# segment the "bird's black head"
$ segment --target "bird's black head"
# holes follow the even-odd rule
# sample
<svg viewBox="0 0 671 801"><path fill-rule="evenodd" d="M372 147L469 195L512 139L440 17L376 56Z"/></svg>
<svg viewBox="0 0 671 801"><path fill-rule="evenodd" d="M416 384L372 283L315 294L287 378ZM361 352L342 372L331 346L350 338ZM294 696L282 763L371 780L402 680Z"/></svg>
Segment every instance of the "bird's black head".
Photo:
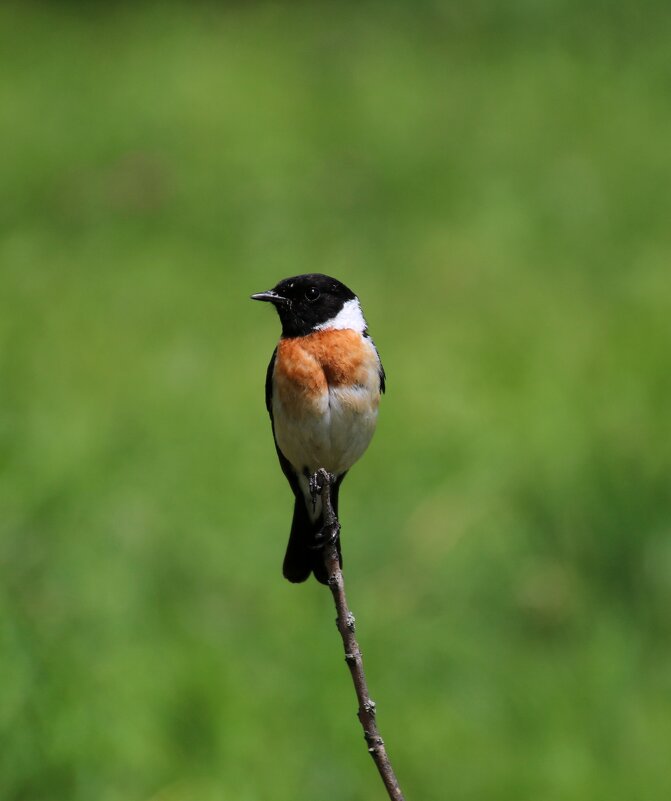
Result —
<svg viewBox="0 0 671 801"><path fill-rule="evenodd" d="M365 333L366 326L358 301L354 293L338 280L322 274L305 274L282 280L271 290L253 295L252 299L274 303L282 324L282 336L287 337L303 336L315 330L328 327L339 328L352 328Z"/></svg>

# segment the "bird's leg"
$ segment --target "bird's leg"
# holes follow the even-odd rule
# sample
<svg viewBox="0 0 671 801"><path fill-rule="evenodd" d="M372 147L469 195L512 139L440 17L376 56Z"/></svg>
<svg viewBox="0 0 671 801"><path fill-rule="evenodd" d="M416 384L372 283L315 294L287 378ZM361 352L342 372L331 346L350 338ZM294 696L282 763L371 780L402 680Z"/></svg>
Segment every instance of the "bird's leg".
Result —
<svg viewBox="0 0 671 801"><path fill-rule="evenodd" d="M324 471L326 478L325 482L322 488L322 512L324 521L321 534L324 539L325 543L330 545L336 543L338 539L341 527L338 519L334 511L331 500L331 489L335 481L335 476Z"/></svg>
<svg viewBox="0 0 671 801"><path fill-rule="evenodd" d="M316 507L316 503L317 497L321 495L323 486L324 476L328 477L328 473L322 469L309 476L309 489L312 501L313 509ZM305 471L307 474L307 469Z"/></svg>
<svg viewBox="0 0 671 801"><path fill-rule="evenodd" d="M340 524L335 514L331 501L331 489L336 477L321 468L310 477L310 491L314 502L318 494L322 499L322 509L323 525L321 529L315 536L314 548L322 548L337 541L340 530Z"/></svg>

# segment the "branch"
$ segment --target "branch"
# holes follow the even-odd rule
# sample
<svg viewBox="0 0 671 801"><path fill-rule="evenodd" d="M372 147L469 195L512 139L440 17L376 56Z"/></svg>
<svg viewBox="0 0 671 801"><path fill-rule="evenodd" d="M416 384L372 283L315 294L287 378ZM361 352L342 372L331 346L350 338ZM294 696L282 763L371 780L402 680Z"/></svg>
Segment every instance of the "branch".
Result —
<svg viewBox="0 0 671 801"><path fill-rule="evenodd" d="M334 599L337 613L336 623L342 639L345 653L345 660L350 670L359 706L358 717L364 731L364 736L370 753L377 767L391 801L405 801L376 724L376 705L370 698L363 666L362 656L355 635L355 619L348 606L344 586L344 581L337 549L337 542L340 529L340 524L334 512L331 501L331 485L334 477L321 468L313 478L313 485L321 495L324 521L323 534L326 540L324 551L324 558L329 577L328 583Z"/></svg>

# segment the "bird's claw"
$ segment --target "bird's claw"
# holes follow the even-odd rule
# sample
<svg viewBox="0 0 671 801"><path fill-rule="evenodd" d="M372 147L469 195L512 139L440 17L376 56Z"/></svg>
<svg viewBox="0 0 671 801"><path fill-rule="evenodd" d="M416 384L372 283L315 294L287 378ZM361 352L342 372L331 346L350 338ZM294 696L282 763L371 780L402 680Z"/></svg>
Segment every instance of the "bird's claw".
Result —
<svg viewBox="0 0 671 801"><path fill-rule="evenodd" d="M340 525L336 518L332 523L324 525L315 535L314 540L310 547L313 550L319 550L332 545L338 540L340 531Z"/></svg>

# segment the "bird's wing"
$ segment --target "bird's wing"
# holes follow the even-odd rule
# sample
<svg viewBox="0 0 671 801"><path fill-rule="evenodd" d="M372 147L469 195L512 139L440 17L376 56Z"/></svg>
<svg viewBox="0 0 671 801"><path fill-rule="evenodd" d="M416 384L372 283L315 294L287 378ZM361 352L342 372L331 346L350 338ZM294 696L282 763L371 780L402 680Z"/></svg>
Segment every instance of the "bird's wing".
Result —
<svg viewBox="0 0 671 801"><path fill-rule="evenodd" d="M282 470L290 485L293 492L297 496L301 494L296 474L289 461L280 450L275 436L274 423L272 408L273 382L273 376L274 368L277 352L277 347L273 353L268 366L266 374L265 389L265 395L266 407L270 417L276 450Z"/></svg>
<svg viewBox="0 0 671 801"><path fill-rule="evenodd" d="M272 380L277 351L276 347L272 355L266 372L265 389L265 397L266 407L271 419L271 423L273 421L272 408Z"/></svg>
<svg viewBox="0 0 671 801"><path fill-rule="evenodd" d="M363 334L370 342L373 346L377 355L379 365L378 369L380 382L380 392L381 394L385 393L386 387L386 374L380 358L379 352L373 340L368 333Z"/></svg>

